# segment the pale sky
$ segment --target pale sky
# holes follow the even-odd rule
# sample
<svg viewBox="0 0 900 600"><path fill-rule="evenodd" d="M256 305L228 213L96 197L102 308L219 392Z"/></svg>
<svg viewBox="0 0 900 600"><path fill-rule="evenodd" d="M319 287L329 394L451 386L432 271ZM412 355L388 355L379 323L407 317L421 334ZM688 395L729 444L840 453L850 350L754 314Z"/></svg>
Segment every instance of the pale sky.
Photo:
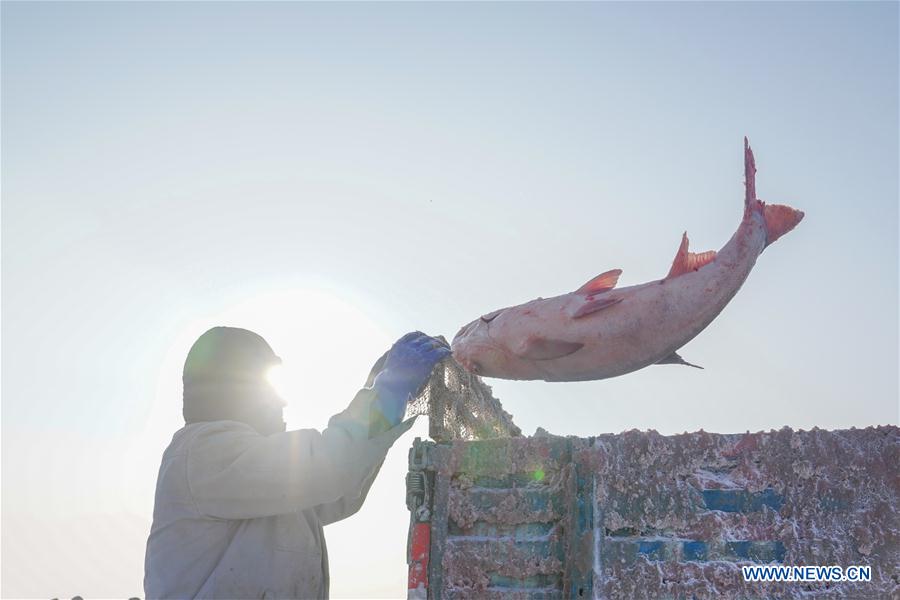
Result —
<svg viewBox="0 0 900 600"><path fill-rule="evenodd" d="M706 370L657 365L613 380L563 384L488 380L523 430L587 436L630 429L731 432L776 428L845 428L898 422L898 3L490 4L2 3L2 597L123 597L142 594L143 558L160 455L181 422L180 371L189 344L208 327L222 323L254 329L270 341L292 377L288 427L320 427L347 404L379 354L409 329L451 337L461 325L493 309L573 290L601 271L622 268L621 286L664 276L686 229L695 251L720 248L738 226L743 204L742 137L748 135L757 155L759 196L806 211L801 226L766 250L735 300L680 354ZM327 529L334 597L404 597L407 518L403 495L407 448L428 429L421 423L397 443L360 514Z"/></svg>

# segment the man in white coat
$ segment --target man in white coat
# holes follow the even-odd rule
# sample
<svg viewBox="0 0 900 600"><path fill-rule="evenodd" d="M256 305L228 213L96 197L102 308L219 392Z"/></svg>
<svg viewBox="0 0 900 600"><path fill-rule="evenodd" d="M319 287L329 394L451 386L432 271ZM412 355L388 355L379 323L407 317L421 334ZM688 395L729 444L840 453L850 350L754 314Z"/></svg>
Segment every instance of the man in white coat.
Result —
<svg viewBox="0 0 900 600"><path fill-rule="evenodd" d="M377 362L365 385L344 411L332 417L323 432L310 429L286 431L282 416L284 403L265 378L268 370L281 361L261 336L243 329L216 327L203 334L189 351L183 374L185 426L176 432L164 454L158 477L152 526L146 549L144 586L146 598L327 598L329 589L328 564L323 527L358 512L390 446L412 425L412 419L401 424L407 401L423 388L435 364L451 353L445 342L418 332L405 335Z"/></svg>

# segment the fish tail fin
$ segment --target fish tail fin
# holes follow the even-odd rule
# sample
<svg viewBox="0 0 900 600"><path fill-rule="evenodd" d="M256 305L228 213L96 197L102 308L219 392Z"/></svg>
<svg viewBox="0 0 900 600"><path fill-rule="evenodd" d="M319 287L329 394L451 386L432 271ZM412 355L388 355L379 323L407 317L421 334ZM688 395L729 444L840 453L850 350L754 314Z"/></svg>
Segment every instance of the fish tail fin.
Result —
<svg viewBox="0 0 900 600"><path fill-rule="evenodd" d="M745 178L745 203L744 218L748 219L756 208L759 201L756 199L755 178L756 169L754 156L747 137L745 135L744 140L744 156Z"/></svg>
<svg viewBox="0 0 900 600"><path fill-rule="evenodd" d="M756 211L764 217L767 232L766 247L779 238L793 229L804 217L804 212L785 205L767 205L756 197L755 175L756 171L755 159L747 137L744 138L745 188L745 204L744 219L749 219Z"/></svg>
<svg viewBox="0 0 900 600"><path fill-rule="evenodd" d="M804 212L785 205L766 205L761 202L767 231L766 246L770 245L780 237L794 229L804 217Z"/></svg>

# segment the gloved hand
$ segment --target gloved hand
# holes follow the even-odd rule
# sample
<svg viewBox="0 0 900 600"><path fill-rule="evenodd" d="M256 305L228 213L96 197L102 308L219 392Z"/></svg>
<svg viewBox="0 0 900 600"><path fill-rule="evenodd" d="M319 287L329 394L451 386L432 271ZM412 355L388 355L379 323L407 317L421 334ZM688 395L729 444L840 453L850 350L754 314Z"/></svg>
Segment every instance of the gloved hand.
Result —
<svg viewBox="0 0 900 600"><path fill-rule="evenodd" d="M445 342L416 331L405 335L393 345L386 355L379 360L382 365L381 369L374 378L372 386L378 396L372 406L378 414L373 415L373 425L381 420L390 428L400 423L405 413L407 402L418 395L428 380L432 370L437 363L451 353L449 345Z"/></svg>

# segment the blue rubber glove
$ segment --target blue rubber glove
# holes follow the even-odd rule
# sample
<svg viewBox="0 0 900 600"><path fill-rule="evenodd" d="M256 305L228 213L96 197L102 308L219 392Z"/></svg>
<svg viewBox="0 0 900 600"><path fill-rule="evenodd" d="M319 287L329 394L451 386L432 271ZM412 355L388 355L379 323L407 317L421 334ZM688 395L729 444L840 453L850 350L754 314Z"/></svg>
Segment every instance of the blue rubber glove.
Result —
<svg viewBox="0 0 900 600"><path fill-rule="evenodd" d="M452 352L445 342L416 331L405 335L395 343L383 359L382 369L375 375L372 387L378 394L373 406L377 414L373 415L373 424L379 421L385 422L388 428L398 425L404 416L408 401L415 398L426 384L435 365Z"/></svg>

